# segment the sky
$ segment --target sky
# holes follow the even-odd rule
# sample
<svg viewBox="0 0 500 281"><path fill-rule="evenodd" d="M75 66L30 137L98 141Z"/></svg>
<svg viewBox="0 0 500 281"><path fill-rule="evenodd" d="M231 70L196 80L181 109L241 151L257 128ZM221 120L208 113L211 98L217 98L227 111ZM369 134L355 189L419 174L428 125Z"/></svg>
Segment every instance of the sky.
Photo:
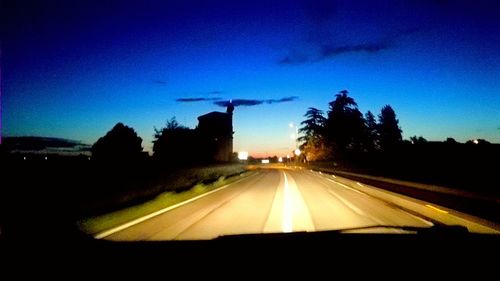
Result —
<svg viewBox="0 0 500 281"><path fill-rule="evenodd" d="M225 111L224 104L230 99L240 102L234 112L234 150L248 151L255 156L285 155L295 148L295 142L290 136L301 121L308 107L315 107L327 112L329 103L339 91L347 89L363 113L369 110L377 114L386 103L394 108L405 138L416 135L432 140L443 140L450 136L462 142L479 137L500 144L500 2L493 0L458 1L434 0L382 1L127 1L8 1L3 2L1 21L3 28L1 55L1 131L3 136L39 136L67 138L92 144L120 121L134 128L142 139L144 148L150 152L155 127L160 128L174 116L181 124L193 128L197 125L197 116L213 111Z"/></svg>

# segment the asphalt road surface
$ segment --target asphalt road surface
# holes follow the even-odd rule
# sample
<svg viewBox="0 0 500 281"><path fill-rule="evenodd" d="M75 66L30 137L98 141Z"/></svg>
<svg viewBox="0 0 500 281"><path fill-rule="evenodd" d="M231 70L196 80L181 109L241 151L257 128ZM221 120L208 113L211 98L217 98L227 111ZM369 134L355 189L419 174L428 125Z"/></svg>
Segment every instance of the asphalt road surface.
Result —
<svg viewBox="0 0 500 281"><path fill-rule="evenodd" d="M426 227L432 226L434 221L427 216L416 214L368 194L352 185L342 183L336 177L300 169L260 169L253 174L199 198L138 223L110 231L100 237L109 240L158 240L211 239L222 235L256 233L332 230L377 225L392 225ZM438 217L446 215L443 210L421 207ZM383 229L384 232L403 232L396 229ZM374 232L373 228L366 232Z"/></svg>

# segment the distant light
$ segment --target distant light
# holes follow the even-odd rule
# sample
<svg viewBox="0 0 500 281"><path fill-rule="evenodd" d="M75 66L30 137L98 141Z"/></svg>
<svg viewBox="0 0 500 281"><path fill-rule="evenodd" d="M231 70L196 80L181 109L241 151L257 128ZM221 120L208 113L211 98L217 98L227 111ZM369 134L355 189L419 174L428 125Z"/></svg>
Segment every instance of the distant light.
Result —
<svg viewBox="0 0 500 281"><path fill-rule="evenodd" d="M287 159L290 159L290 155L288 154L286 155Z"/></svg>
<svg viewBox="0 0 500 281"><path fill-rule="evenodd" d="M474 144L478 144L480 142L476 139L474 140L473 141Z"/></svg>
<svg viewBox="0 0 500 281"><path fill-rule="evenodd" d="M239 153L238 151L238 159L241 160L247 160L248 158L248 152L244 151L240 151Z"/></svg>
<svg viewBox="0 0 500 281"><path fill-rule="evenodd" d="M289 127L292 128L293 128L294 124L293 126L293 123L289 123Z"/></svg>
<svg viewBox="0 0 500 281"><path fill-rule="evenodd" d="M48 160L48 158L49 157L45 156L45 160Z"/></svg>
<svg viewBox="0 0 500 281"><path fill-rule="evenodd" d="M23 160L26 160L26 157L24 155Z"/></svg>
<svg viewBox="0 0 500 281"><path fill-rule="evenodd" d="M91 157L88 157L88 160L91 160Z"/></svg>
<svg viewBox="0 0 500 281"><path fill-rule="evenodd" d="M261 162L263 164L268 164L269 163L269 159L262 159Z"/></svg>
<svg viewBox="0 0 500 281"><path fill-rule="evenodd" d="M290 136L290 139L295 139L295 134L292 133Z"/></svg>
<svg viewBox="0 0 500 281"><path fill-rule="evenodd" d="M297 150L296 148L294 152L296 156L299 156L301 153L300 149L297 148Z"/></svg>
<svg viewBox="0 0 500 281"><path fill-rule="evenodd" d="M279 157L278 160L278 162L283 162L283 158L281 157Z"/></svg>

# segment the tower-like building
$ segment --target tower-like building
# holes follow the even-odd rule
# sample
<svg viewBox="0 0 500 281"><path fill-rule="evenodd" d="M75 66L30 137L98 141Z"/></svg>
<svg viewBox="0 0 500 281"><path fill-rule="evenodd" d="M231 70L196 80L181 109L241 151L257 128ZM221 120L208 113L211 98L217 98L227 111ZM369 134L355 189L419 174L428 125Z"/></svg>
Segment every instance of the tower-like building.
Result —
<svg viewBox="0 0 500 281"><path fill-rule="evenodd" d="M207 153L212 160L222 162L226 162L231 161L233 150L233 134L232 117L234 109L233 103L229 102L226 112L218 112L214 111L198 117L199 124L197 128L205 140L205 148Z"/></svg>

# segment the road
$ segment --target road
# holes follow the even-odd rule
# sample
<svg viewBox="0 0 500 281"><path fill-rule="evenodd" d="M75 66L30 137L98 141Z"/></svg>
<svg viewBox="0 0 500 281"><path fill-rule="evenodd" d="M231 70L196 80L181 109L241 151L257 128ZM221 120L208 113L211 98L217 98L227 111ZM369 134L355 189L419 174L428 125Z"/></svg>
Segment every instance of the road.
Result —
<svg viewBox="0 0 500 281"><path fill-rule="evenodd" d="M134 240L210 239L223 235L253 233L332 230L377 225L393 225L427 227L432 226L436 221L426 216L411 212L366 193L355 187L356 183L349 185L341 182L337 177L300 169L259 169L252 175L224 187L216 191L138 223L132 224L123 229L113 230L98 238L123 241ZM449 215L441 209L419 204L429 213L441 216ZM385 229L386 232L402 232L396 229Z"/></svg>

